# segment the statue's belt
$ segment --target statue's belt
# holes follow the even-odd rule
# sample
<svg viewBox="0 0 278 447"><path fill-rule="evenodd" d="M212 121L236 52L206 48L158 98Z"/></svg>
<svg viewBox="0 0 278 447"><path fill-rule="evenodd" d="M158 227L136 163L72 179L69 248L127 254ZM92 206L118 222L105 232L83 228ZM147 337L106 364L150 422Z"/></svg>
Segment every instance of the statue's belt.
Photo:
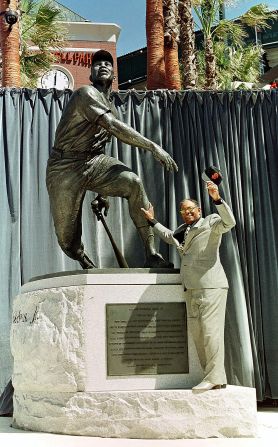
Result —
<svg viewBox="0 0 278 447"><path fill-rule="evenodd" d="M86 160L91 159L98 155L99 155L99 153L95 153L91 151L77 152L79 151L62 151L58 149L54 148L52 148L51 155L51 157L61 159L67 159Z"/></svg>

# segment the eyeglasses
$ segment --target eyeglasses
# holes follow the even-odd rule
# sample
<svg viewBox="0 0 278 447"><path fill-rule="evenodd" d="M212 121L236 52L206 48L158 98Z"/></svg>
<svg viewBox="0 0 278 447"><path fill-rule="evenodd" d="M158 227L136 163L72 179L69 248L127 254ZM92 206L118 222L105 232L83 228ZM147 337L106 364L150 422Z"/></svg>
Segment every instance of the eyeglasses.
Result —
<svg viewBox="0 0 278 447"><path fill-rule="evenodd" d="M182 209L178 212L180 212L180 214L184 214L192 212L194 209L198 208L197 204L196 206L187 208L186 209Z"/></svg>

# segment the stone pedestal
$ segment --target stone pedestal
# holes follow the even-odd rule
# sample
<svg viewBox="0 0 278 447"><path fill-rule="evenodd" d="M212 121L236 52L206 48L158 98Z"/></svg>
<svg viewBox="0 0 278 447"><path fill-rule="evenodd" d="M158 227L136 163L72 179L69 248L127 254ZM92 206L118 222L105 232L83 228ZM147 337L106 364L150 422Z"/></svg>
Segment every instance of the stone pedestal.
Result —
<svg viewBox="0 0 278 447"><path fill-rule="evenodd" d="M178 273L154 273L144 269L112 269L49 277L32 281L25 285L14 303L11 339L14 364L13 384L15 389L14 402L14 425L25 429L69 434L106 437L170 439L189 438L256 436L256 399L254 389L229 386L226 390L217 390L198 394L191 392L191 387L202 379L202 373L191 337L187 332L183 294Z"/></svg>

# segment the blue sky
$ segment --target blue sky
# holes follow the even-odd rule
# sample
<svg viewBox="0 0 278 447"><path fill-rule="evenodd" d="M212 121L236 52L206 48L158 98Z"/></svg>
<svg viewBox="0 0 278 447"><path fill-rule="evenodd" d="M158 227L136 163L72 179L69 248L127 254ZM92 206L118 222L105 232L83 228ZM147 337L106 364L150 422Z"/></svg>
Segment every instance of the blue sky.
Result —
<svg viewBox="0 0 278 447"><path fill-rule="evenodd" d="M61 3L82 16L91 21L96 22L115 23L120 26L122 30L120 36L117 47L117 52L119 56L146 46L145 27L145 8L146 0L57 0ZM252 6L259 3L264 3L273 9L278 7L277 0L272 0L268 1L262 0L253 1L249 0L240 0L237 7L227 8L226 13L227 18L233 18L238 16Z"/></svg>

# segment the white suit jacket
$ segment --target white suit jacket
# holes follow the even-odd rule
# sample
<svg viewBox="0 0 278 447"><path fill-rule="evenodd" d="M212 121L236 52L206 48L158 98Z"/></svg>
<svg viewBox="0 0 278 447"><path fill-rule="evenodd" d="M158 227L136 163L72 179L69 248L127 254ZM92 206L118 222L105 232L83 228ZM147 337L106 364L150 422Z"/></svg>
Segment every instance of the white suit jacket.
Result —
<svg viewBox="0 0 278 447"><path fill-rule="evenodd" d="M200 218L198 222L190 229L185 241L184 245L179 243L177 239L173 236L174 232L168 229L159 223L154 224L154 230L157 235L168 244L176 245L181 257L181 277L183 285L187 289L212 288L228 288L228 281L219 257L219 249L223 233L228 232L231 228L235 226L235 220L232 212L229 206L223 200L221 205L216 205L219 214L211 214L204 218Z"/></svg>

